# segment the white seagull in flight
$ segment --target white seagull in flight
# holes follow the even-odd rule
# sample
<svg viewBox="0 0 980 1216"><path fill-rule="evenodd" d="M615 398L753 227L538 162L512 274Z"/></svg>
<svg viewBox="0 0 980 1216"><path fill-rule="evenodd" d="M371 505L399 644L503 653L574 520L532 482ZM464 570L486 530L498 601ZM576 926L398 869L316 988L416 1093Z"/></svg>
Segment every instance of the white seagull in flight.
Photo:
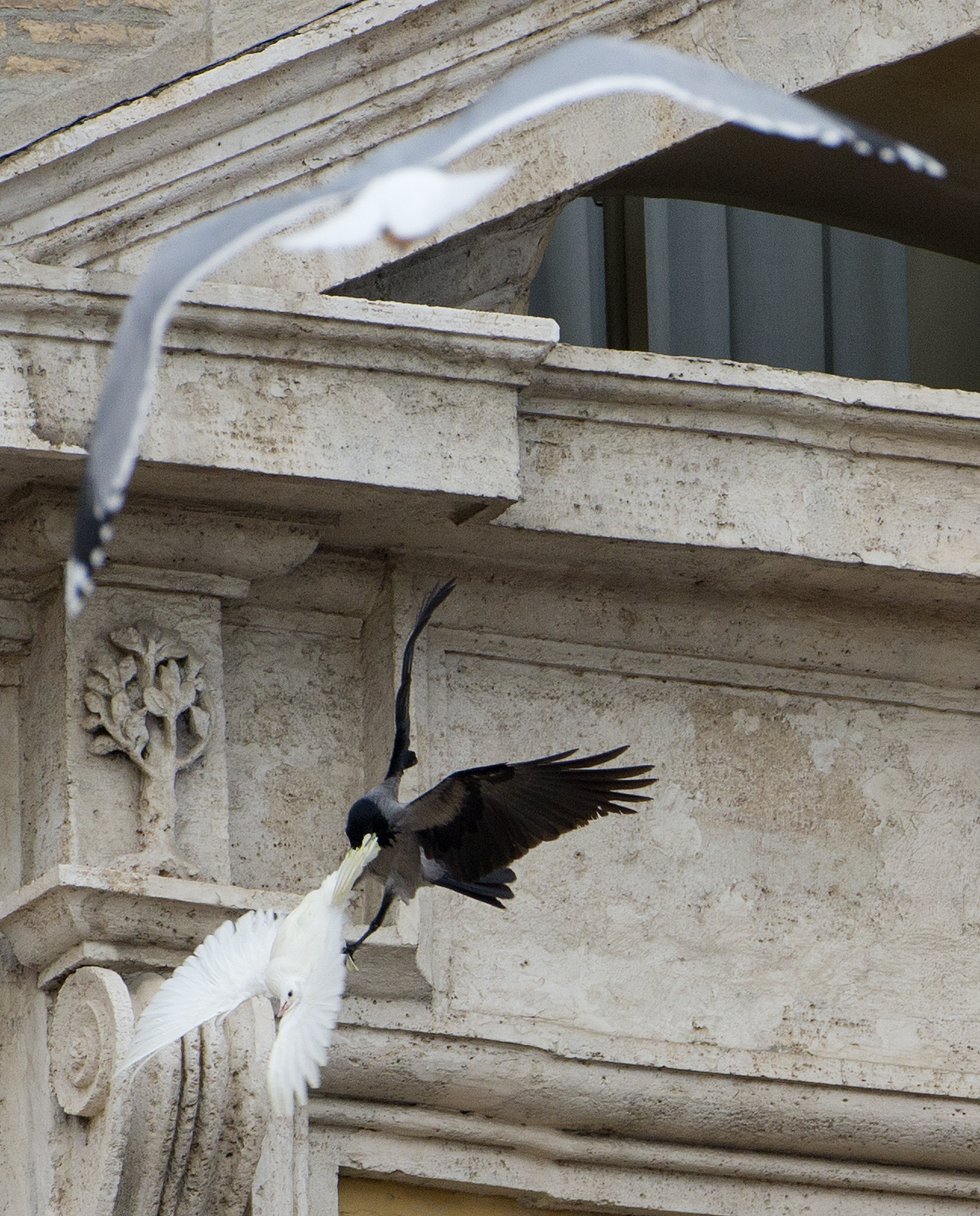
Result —
<svg viewBox="0 0 980 1216"><path fill-rule="evenodd" d="M236 921L226 921L207 938L158 990L138 1019L132 1044L118 1071L120 1075L139 1065L165 1046L214 1017L224 1018L250 997L265 995L277 1003L277 1033L268 1064L268 1090L274 1114L289 1116L307 1101L307 1086L317 1085L338 1018L346 980L344 917L354 883L379 852L377 839L368 835L357 849L349 850L337 870L285 917L269 911L249 911Z"/></svg>
<svg viewBox="0 0 980 1216"><path fill-rule="evenodd" d="M762 133L834 146L848 145L856 152L936 177L945 176L944 165L909 144L895 141L810 102L737 75L717 65L665 48L604 37L587 37L573 41L518 68L450 121L378 148L356 167L327 185L289 196L251 198L200 220L162 242L126 307L119 327L91 438L76 523L73 553L66 567L66 603L69 614L76 617L93 588L93 571L104 563L114 516L121 510L146 424L163 338L173 312L185 290L252 243L302 219L334 196L346 204L327 221L282 242L288 248L348 248L384 235L405 243L422 239L499 186L513 172L508 167L453 174L446 169L466 154L513 127L564 105L625 91L661 95Z"/></svg>

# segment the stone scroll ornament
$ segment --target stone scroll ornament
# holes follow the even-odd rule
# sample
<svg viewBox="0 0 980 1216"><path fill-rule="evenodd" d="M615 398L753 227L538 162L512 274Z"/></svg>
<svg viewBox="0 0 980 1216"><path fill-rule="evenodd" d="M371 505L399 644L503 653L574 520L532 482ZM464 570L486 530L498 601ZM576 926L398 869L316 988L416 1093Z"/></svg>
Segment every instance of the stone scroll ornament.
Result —
<svg viewBox="0 0 980 1216"><path fill-rule="evenodd" d="M95 656L85 682L83 727L92 734L88 750L102 756L118 752L126 756L140 773L137 831L140 849L115 861L141 870L180 877L194 877L198 871L177 850L175 838L176 777L202 757L210 741L213 719L212 694L205 677L203 660L175 633L144 621L110 632L108 646Z"/></svg>

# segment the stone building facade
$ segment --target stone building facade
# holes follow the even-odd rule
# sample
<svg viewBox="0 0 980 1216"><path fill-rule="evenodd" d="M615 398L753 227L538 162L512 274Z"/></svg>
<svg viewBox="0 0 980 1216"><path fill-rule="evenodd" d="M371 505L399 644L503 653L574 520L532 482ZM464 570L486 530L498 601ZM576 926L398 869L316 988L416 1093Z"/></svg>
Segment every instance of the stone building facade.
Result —
<svg viewBox="0 0 980 1216"><path fill-rule="evenodd" d="M980 1212L977 590L980 567L980 398L966 391L562 343L555 321L526 314L529 289L557 213L577 194L680 195L788 211L977 261L979 6L906 0L546 3L361 0L323 13L324 4L8 0L0 9L7 122L0 165L0 1081L1 1209L5 1216L249 1212L254 1216L545 1210L714 1216L964 1216ZM926 147L951 167L939 185L840 154L746 138L661 100L620 97L564 111L500 139L489 154L521 171L455 228L408 256L381 243L343 258L298 257L261 244L191 293L169 332L144 455L101 587L78 622L65 621L60 582L85 444L120 307L163 236L246 195L329 178L379 142L449 116L509 67L580 32L601 31L673 45L826 102ZM464 765L626 743L659 774L652 802L633 820L603 820L527 856L505 913L432 891L399 912L360 957L331 1059L307 1109L291 1124L269 1120L262 1082L272 1011L259 1000L165 1053L131 1085L113 1082L113 1069L151 985L223 919L252 907L287 908L341 856L345 809L385 765L401 645L424 591L451 574L460 582L417 648L414 708L419 788ZM146 688L169 681L185 709L180 732ZM146 711L136 723L119 711L118 692Z"/></svg>

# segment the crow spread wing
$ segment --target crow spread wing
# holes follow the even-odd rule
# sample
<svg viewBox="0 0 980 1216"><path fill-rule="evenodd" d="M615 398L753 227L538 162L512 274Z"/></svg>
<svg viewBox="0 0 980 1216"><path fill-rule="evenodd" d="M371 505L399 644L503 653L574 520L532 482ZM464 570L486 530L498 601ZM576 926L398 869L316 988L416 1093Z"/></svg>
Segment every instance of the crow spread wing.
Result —
<svg viewBox="0 0 980 1216"><path fill-rule="evenodd" d="M403 652L401 678L395 705L395 734L392 753L386 779L398 776L417 762L417 758L410 748L410 697L412 668L415 643L437 607L445 600L455 587L455 579L433 588L424 601Z"/></svg>
<svg viewBox="0 0 980 1216"><path fill-rule="evenodd" d="M613 813L634 813L636 808L628 804L648 801L648 796L634 792L653 784L648 765L636 765L605 769L597 767L623 754L625 746L594 755L572 759L572 750L521 763L492 765L455 772L407 806L401 830L414 830L426 856L443 864L452 877L471 883L525 855L534 845L553 839L598 817Z"/></svg>

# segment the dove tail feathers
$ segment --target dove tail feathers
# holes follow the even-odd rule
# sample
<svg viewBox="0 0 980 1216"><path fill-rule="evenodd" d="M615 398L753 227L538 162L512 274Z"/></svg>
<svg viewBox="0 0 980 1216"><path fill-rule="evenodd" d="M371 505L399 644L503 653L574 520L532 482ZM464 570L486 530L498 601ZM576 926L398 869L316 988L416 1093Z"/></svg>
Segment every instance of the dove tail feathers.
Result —
<svg viewBox="0 0 980 1216"><path fill-rule="evenodd" d="M338 906L346 905L354 885L370 862L379 855L380 847L377 837L372 834L367 836L359 847L348 850L337 869L327 879L323 885L331 904Z"/></svg>

